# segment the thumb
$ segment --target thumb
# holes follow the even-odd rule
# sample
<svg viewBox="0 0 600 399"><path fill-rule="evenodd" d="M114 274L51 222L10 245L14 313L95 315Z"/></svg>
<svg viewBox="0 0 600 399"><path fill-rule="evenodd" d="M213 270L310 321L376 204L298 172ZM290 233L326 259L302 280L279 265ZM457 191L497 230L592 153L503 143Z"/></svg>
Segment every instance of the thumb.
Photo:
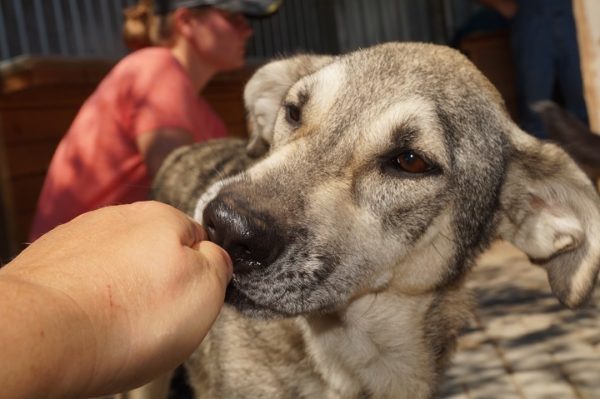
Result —
<svg viewBox="0 0 600 399"><path fill-rule="evenodd" d="M202 258L202 263L206 263L207 272L210 273L217 278L222 289L224 291L232 277L233 269L231 258L225 250L219 246L209 241L201 241L197 247L198 255Z"/></svg>
<svg viewBox="0 0 600 399"><path fill-rule="evenodd" d="M188 272L182 278L181 285L177 287L180 301L175 305L169 304L170 327L177 333L170 336L171 341L163 346L169 348L168 357L163 360L162 365L169 364L166 359L170 358L175 359L172 363L174 366L184 361L198 346L206 335L217 318L223 305L227 286L232 276L232 262L226 251L218 245L208 241L201 241L193 248L186 248ZM160 319L161 327L165 324L164 319Z"/></svg>
<svg viewBox="0 0 600 399"><path fill-rule="evenodd" d="M225 298L225 292L228 284L232 277L233 271L232 262L229 256L225 250L219 246L209 241L201 241L193 251L195 256L196 266L195 280L192 298L195 304L194 308L200 307L201 317L196 320L203 325L202 330L210 328L219 313Z"/></svg>
<svg viewBox="0 0 600 399"><path fill-rule="evenodd" d="M207 241L201 241L194 250L190 248L194 271L193 276L189 286L187 298L188 304L185 308L194 317L186 317L184 323L190 323L177 330L189 332L187 337L190 341L181 338L181 342L192 342L191 348L197 347L216 319L223 305L226 288L232 276L232 262L226 251L214 243Z"/></svg>

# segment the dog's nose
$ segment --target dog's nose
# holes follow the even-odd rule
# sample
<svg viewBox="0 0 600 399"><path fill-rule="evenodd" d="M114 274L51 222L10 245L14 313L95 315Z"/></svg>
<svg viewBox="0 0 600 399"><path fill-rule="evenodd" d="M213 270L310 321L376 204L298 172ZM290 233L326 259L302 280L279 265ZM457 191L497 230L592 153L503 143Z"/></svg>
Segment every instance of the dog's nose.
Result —
<svg viewBox="0 0 600 399"><path fill-rule="evenodd" d="M270 226L268 215L250 212L246 207L239 205L231 195L219 195L207 204L203 212L203 223L210 240L224 248L232 258L235 273L249 272L269 265L277 258L283 248L282 240L275 231L274 226Z"/></svg>

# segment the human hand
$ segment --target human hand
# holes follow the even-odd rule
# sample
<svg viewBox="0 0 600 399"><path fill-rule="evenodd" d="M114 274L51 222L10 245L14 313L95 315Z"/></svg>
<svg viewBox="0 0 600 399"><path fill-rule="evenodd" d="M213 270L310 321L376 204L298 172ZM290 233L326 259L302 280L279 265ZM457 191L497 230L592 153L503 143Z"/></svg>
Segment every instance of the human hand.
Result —
<svg viewBox="0 0 600 399"><path fill-rule="evenodd" d="M37 346L50 344L55 354L42 352L32 359L34 369L56 375L47 376L54 384L51 391L58 396L95 396L124 390L139 385L180 364L199 344L216 318L223 303L225 289L232 275L231 261L225 251L216 245L204 240L206 236L201 227L182 213L167 205L154 202L143 202L134 204L104 208L81 216L55 229L34 242L0 273L22 287L25 292L31 287L38 298L44 298L44 315L61 329L62 339L52 340L52 329L42 329L41 342L36 342ZM44 365L52 366L53 355L65 363L54 370L45 370Z"/></svg>

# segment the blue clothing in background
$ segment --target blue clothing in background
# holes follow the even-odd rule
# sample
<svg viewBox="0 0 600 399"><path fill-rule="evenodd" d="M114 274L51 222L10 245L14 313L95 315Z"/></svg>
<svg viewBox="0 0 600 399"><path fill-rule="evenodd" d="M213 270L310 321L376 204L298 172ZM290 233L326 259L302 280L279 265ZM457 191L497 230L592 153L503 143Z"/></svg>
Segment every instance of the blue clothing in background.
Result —
<svg viewBox="0 0 600 399"><path fill-rule="evenodd" d="M487 7L483 7L476 10L461 27L457 30L449 41L449 45L458 49L463 39L473 34L508 30L511 22L495 10Z"/></svg>
<svg viewBox="0 0 600 399"><path fill-rule="evenodd" d="M558 89L561 99L560 103L584 122L588 122L584 97L576 32L571 0L519 0L518 11L511 24L511 41L516 65L517 87L519 98L519 122L524 130L540 138L547 138L547 134L544 130L540 118L530 109L530 105L540 100L553 99L556 89Z"/></svg>

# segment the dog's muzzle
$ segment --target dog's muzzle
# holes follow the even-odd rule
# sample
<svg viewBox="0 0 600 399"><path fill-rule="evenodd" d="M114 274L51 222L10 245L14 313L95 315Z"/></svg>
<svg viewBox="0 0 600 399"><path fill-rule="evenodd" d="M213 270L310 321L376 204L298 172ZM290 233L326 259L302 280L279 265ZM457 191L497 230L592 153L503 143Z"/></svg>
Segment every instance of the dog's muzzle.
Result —
<svg viewBox="0 0 600 399"><path fill-rule="evenodd" d="M278 235L274 226L269 222L272 218L265 212L250 210L247 204L237 199L235 194L230 192L222 192L207 204L203 212L202 220L210 240L225 249L233 260L234 273L238 274L249 273L266 267L275 261L282 251L284 246L282 237Z"/></svg>

